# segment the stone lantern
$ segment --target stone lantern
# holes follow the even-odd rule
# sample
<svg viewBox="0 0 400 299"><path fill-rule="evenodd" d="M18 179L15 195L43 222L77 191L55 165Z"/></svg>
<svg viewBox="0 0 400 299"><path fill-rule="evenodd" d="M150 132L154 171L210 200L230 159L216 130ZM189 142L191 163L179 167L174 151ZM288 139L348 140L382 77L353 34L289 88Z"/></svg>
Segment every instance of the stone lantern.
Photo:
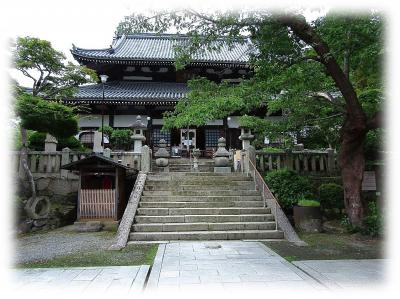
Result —
<svg viewBox="0 0 400 299"><path fill-rule="evenodd" d="M141 117L139 114L136 118L136 120L130 127L133 132L132 138L134 142L134 153L139 154L142 152L142 147L143 143L146 139L145 135L144 137L144 132L147 128L147 126L141 121Z"/></svg>
<svg viewBox="0 0 400 299"><path fill-rule="evenodd" d="M242 140L242 149L247 151L250 145L250 141L254 139L254 135L251 134L251 130L250 129L245 127L241 127L241 135L239 136L239 140Z"/></svg>
<svg viewBox="0 0 400 299"><path fill-rule="evenodd" d="M168 168L169 162L168 157L169 159L170 155L169 153L166 149L167 144L165 140L163 139L162 138L159 142L159 148L155 154L154 155L156 158L156 165L159 167L163 168L165 172L168 172L169 170L169 166Z"/></svg>
<svg viewBox="0 0 400 299"><path fill-rule="evenodd" d="M229 173L231 172L231 168L229 165L229 159L230 153L226 150L225 145L226 147L226 142L225 138L222 137L218 139L218 148L215 154L214 159L214 163L215 167L214 168L214 172L219 173Z"/></svg>
<svg viewBox="0 0 400 299"><path fill-rule="evenodd" d="M197 172L199 171L198 158L199 158L201 153L200 150L201 149L196 148L192 150L193 154L193 158L194 156L193 165L193 169L196 173Z"/></svg>

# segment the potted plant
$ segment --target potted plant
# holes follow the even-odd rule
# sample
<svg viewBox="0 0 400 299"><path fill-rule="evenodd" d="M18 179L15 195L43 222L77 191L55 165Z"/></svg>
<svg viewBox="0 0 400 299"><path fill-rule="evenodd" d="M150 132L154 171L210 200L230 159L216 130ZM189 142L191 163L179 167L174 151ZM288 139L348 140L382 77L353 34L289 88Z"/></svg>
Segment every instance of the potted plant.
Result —
<svg viewBox="0 0 400 299"><path fill-rule="evenodd" d="M322 216L320 204L317 200L308 200L303 198L298 201L296 206L293 207L293 211L294 217L295 227L301 231L308 232L322 232Z"/></svg>

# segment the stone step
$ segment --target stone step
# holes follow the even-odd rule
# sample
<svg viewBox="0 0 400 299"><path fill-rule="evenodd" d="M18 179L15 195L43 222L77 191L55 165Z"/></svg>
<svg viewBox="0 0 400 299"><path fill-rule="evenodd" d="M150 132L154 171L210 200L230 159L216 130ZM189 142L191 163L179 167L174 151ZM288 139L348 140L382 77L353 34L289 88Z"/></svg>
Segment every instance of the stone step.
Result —
<svg viewBox="0 0 400 299"><path fill-rule="evenodd" d="M263 208L265 207L259 208L238 208L232 207L234 208L226 207L228 208L222 207L224 208L137 208L137 215L150 216L165 216L182 215L186 216L193 215L230 215L253 214L267 214L271 213L270 208Z"/></svg>
<svg viewBox="0 0 400 299"><path fill-rule="evenodd" d="M243 215L186 215L152 216L143 216L137 215L135 218L135 223L188 223L209 222L213 223L226 222L257 222L274 221L274 216L271 214L253 214L247 215L241 214Z"/></svg>
<svg viewBox="0 0 400 299"><path fill-rule="evenodd" d="M146 186L151 186L156 187L161 189L165 187L176 187L182 185L193 185L216 186L242 186L252 188L254 188L254 182L249 180L231 180L224 178L220 179L196 180L187 180L183 179L159 181L150 181L146 180Z"/></svg>
<svg viewBox="0 0 400 299"><path fill-rule="evenodd" d="M164 201L166 202L160 201L142 201L138 204L140 208L211 208L234 207L264 207L264 201L215 201L217 202L207 201L202 202L196 201Z"/></svg>
<svg viewBox="0 0 400 299"><path fill-rule="evenodd" d="M198 231L176 232L136 232L130 233L130 241L157 241L180 240L230 240L253 239L279 239L283 238L283 231L267 230L236 230L232 231Z"/></svg>
<svg viewBox="0 0 400 299"><path fill-rule="evenodd" d="M261 195L244 195L238 196L230 195L224 196L226 195L220 195L216 196L214 195L202 196L198 195L194 196L186 195L181 196L179 195L154 195L151 193L152 191L144 191L143 194L150 194L150 195L142 195L140 202L226 202L249 201L256 201L263 202ZM154 190L153 193L158 192Z"/></svg>
<svg viewBox="0 0 400 299"><path fill-rule="evenodd" d="M232 191L241 190L246 191L251 190L255 190L255 186L253 182L249 182L249 184L245 185L246 184L240 185L227 185L223 184L211 185L200 185L202 184L194 185L183 185L185 184L171 186L171 185L160 186L156 186L145 184L144 189L144 191L167 191L171 190L176 191L189 191L193 190L200 191L205 190L214 191L221 191L228 190Z"/></svg>
<svg viewBox="0 0 400 299"><path fill-rule="evenodd" d="M209 172L192 172L188 173L184 172L164 173L160 173L150 172L148 176L148 178L161 177L165 178L166 177L200 177L209 177L213 176L224 177L229 177L234 176L234 177L238 176L242 177L246 177L247 176L243 173L239 172L225 173L215 173L213 171Z"/></svg>
<svg viewBox="0 0 400 299"><path fill-rule="evenodd" d="M275 230L276 226L275 222L271 221L272 222L237 222L215 223L162 223L140 224L135 224L131 227L133 232L168 232L191 231L218 231L241 230Z"/></svg>
<svg viewBox="0 0 400 299"><path fill-rule="evenodd" d="M151 176L147 177L146 182L146 183L161 182L186 182L184 183L193 182L195 183L200 182L222 182L220 183L229 182L245 182L252 181L254 180L250 177L236 175L238 176L190 176L189 174L186 176L180 176L182 175L176 176Z"/></svg>
<svg viewBox="0 0 400 299"><path fill-rule="evenodd" d="M261 196L261 193L259 191L251 190L199 190L193 189L195 190L175 190L177 191L171 190L157 190L153 191L145 190L143 192L143 196L188 196L192 197L203 196L255 196Z"/></svg>

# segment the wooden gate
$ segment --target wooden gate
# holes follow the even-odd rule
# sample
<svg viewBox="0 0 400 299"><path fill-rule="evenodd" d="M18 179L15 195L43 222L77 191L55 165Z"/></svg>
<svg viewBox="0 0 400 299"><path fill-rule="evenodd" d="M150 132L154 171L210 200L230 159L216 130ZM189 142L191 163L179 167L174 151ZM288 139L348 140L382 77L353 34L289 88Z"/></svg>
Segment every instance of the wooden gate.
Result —
<svg viewBox="0 0 400 299"><path fill-rule="evenodd" d="M79 215L79 218L84 219L116 219L116 202L115 189L81 189L80 192Z"/></svg>

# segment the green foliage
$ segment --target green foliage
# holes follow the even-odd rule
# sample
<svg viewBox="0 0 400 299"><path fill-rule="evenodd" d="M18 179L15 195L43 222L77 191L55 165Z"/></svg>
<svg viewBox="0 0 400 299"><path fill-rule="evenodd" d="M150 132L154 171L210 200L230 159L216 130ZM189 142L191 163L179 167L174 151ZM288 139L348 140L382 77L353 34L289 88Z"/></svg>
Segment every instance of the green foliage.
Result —
<svg viewBox="0 0 400 299"><path fill-rule="evenodd" d="M23 93L18 96L16 106L16 113L21 119L21 125L23 128L40 132L47 132L57 138L63 138L72 136L78 132L78 123L73 108L69 107L57 102L44 100L26 93Z"/></svg>
<svg viewBox="0 0 400 299"><path fill-rule="evenodd" d="M46 133L38 132L33 132L28 138L29 143L28 147L33 150L40 151L44 150L44 146L46 137ZM75 138L74 136L69 136L71 137L64 138L60 138L58 139L57 150L61 150L66 147L67 147L73 150L85 150L84 146L82 145L80 141Z"/></svg>
<svg viewBox="0 0 400 299"><path fill-rule="evenodd" d="M131 135L132 137L132 131L127 129L116 129L118 130L113 130L113 131L110 138L114 149L123 149L128 150L132 143Z"/></svg>
<svg viewBox="0 0 400 299"><path fill-rule="evenodd" d="M343 209L344 207L344 196L343 189L340 185L333 183L329 183L325 184L321 184L319 188L319 197L321 205L324 209Z"/></svg>
<svg viewBox="0 0 400 299"><path fill-rule="evenodd" d="M18 37L12 48L14 67L33 82L32 89L32 94L47 99L62 99L67 97L71 97L79 85L90 82L95 82L97 78L96 72L83 66L79 66L65 62L65 58L64 54L54 49L49 41L39 39L32 37Z"/></svg>
<svg viewBox="0 0 400 299"><path fill-rule="evenodd" d="M102 129L101 127L97 130L100 132L102 132L103 131L105 135L108 135L106 136L111 137L112 134L114 130L111 126L106 125L105 127L104 125Z"/></svg>
<svg viewBox="0 0 400 299"><path fill-rule="evenodd" d="M366 139L364 145L364 153L367 161L374 161L379 159L379 151L382 151L384 148L384 143L383 145L384 140L383 136L384 132L383 129L378 129L374 131L369 131L366 136Z"/></svg>
<svg viewBox="0 0 400 299"><path fill-rule="evenodd" d="M374 236L379 236L383 234L383 218L381 213L378 208L377 203L373 201L374 202L369 202L368 207L368 215L364 218L363 222L364 226L362 233L367 235Z"/></svg>
<svg viewBox="0 0 400 299"><path fill-rule="evenodd" d="M306 207L320 207L321 203L315 200L312 200L302 199L297 202L298 207L299 206Z"/></svg>
<svg viewBox="0 0 400 299"><path fill-rule="evenodd" d="M283 209L291 209L297 202L299 198L311 198L315 197L314 193L314 187L312 181L308 178L300 175L293 171L285 169L280 169L282 170L269 171L265 177L265 181L279 202Z"/></svg>

